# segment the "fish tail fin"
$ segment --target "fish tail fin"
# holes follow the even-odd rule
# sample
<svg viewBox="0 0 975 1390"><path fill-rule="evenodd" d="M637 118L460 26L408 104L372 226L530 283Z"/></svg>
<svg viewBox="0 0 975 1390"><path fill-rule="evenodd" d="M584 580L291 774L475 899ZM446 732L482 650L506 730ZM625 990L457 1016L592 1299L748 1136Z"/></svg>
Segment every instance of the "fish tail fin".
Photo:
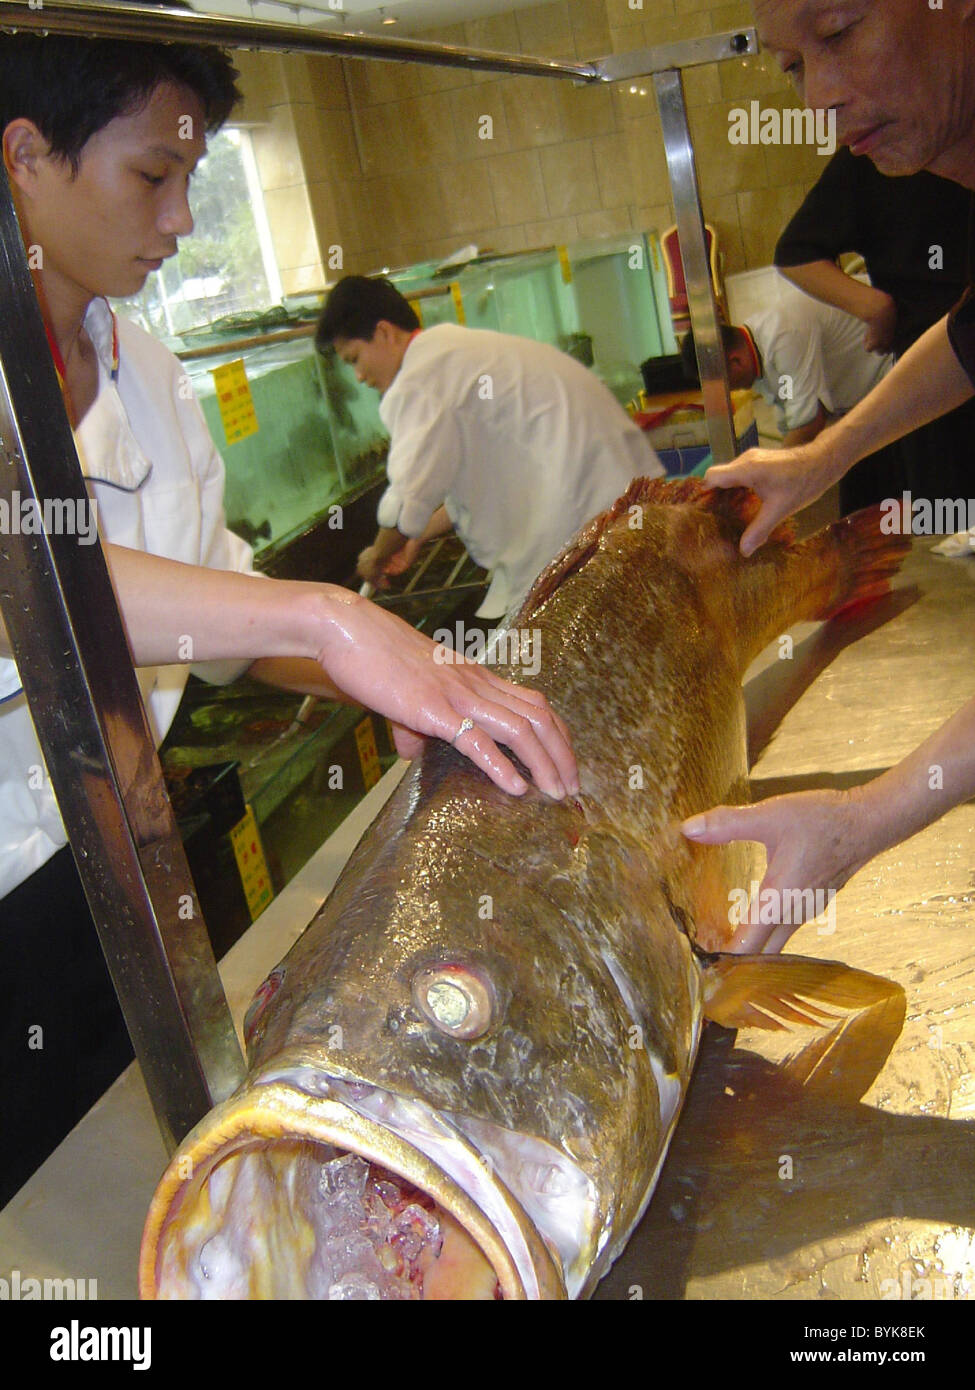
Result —
<svg viewBox="0 0 975 1390"><path fill-rule="evenodd" d="M867 1091L882 1068L902 1028L906 1013L906 997L900 984L837 962L793 956L727 954L709 957L703 971L705 1016L726 1027L749 1027L792 1033L812 1030L812 1037L800 1038L782 1060L783 1074L795 1084L840 1100L856 1101Z"/></svg>
<svg viewBox="0 0 975 1390"><path fill-rule="evenodd" d="M879 504L856 512L828 526L816 537L811 538L810 544L820 541L835 549L837 563L833 590L814 617L824 619L848 615L889 592L892 578L910 550L910 537L898 534L892 534L882 529L883 513Z"/></svg>

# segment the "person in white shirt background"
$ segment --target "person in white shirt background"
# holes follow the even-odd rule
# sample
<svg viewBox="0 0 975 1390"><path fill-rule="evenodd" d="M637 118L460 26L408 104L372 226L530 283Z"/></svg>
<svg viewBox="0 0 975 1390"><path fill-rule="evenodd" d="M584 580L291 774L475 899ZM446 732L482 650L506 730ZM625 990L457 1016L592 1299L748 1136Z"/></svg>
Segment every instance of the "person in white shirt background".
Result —
<svg viewBox="0 0 975 1390"><path fill-rule="evenodd" d="M793 447L815 438L832 420L852 408L893 368L893 355L873 353L864 347L862 323L853 316L801 292L783 287L780 298L766 309L750 314L741 324L721 327L731 389L755 389L775 410L785 448ZM688 332L680 347L685 370L694 379L697 375L693 334Z"/></svg>
<svg viewBox="0 0 975 1390"><path fill-rule="evenodd" d="M190 635L196 661L220 661L200 673L224 681L240 670L296 691L364 703L393 720L399 753L413 757L428 735L451 741L509 793L524 793L528 785L497 744L511 748L547 795L560 797L577 789L577 771L564 728L540 695L510 685L474 663L441 664L434 643L375 605L337 586L255 579L248 545L226 529L222 508L224 469L177 359L141 330L116 318L105 298L135 295L193 226L188 197L190 176L206 149L206 135L226 119L239 96L230 59L216 48L20 35L0 35L0 135L5 165L26 247L32 248L36 290L124 622L156 739L165 736L187 677L179 645ZM132 1056L48 779L29 775L43 762L6 634L0 623L0 973L5 985L0 1022L0 1205L13 1193Z"/></svg>
<svg viewBox="0 0 975 1390"><path fill-rule="evenodd" d="M337 282L327 300L315 338L320 351L334 349L362 381L383 393L379 413L391 437L387 469L389 485L378 507L378 537L359 557L358 574L373 584L410 563L423 542L454 528L474 560L493 574L475 617L496 620L518 608L539 573L586 522L613 503L635 477L664 474L655 452L606 387L590 370L550 345L498 332L443 324L421 331L414 309L388 280L350 275Z"/></svg>

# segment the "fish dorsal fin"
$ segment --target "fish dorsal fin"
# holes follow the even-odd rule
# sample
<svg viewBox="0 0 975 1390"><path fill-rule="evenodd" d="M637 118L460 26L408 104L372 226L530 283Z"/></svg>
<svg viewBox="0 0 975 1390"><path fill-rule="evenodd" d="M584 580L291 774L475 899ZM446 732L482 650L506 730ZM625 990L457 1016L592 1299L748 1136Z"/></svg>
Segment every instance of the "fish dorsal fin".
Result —
<svg viewBox="0 0 975 1390"><path fill-rule="evenodd" d="M761 503L757 495L747 488L710 489L698 477L672 480L642 477L634 479L628 489L608 509L591 520L541 573L527 596L517 621L524 622L573 574L582 568L597 549L605 532L622 517L628 517L632 508L639 506L688 506L716 515L728 523L738 539L759 511ZM787 544L794 539L792 523L785 522L772 532L769 541Z"/></svg>
<svg viewBox="0 0 975 1390"><path fill-rule="evenodd" d="M902 1028L906 1012L906 998L900 984L837 962L794 956L728 954L710 958L703 971L705 1016L724 1026L734 1028L753 1027L769 1030L815 1029L814 1035L791 1051L783 1065L783 1073L796 1084L843 1100L857 1100L866 1092L881 1069Z"/></svg>

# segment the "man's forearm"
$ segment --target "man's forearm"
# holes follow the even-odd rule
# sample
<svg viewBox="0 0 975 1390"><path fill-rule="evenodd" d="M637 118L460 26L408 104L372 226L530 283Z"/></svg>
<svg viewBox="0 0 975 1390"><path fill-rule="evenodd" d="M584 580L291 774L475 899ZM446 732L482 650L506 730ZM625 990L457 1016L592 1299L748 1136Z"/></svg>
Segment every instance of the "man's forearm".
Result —
<svg viewBox="0 0 975 1390"><path fill-rule="evenodd" d="M975 795L975 701L974 697L908 756L885 773L851 793L851 798L858 806L863 827L862 862L908 838L938 819L950 809Z"/></svg>
<svg viewBox="0 0 975 1390"><path fill-rule="evenodd" d="M864 320L868 319L887 296L873 287L848 275L832 261L822 260L799 265L778 268L780 274L809 295Z"/></svg>
<svg viewBox="0 0 975 1390"><path fill-rule="evenodd" d="M426 542L437 538L448 533L453 530L453 525L446 510L445 506L441 505L433 514L420 538L421 542Z"/></svg>
<svg viewBox="0 0 975 1390"><path fill-rule="evenodd" d="M956 356L947 337L947 317L927 330L868 395L836 423L821 433L812 446L825 464L824 477L836 482L858 460L955 408L975 394L975 389Z"/></svg>

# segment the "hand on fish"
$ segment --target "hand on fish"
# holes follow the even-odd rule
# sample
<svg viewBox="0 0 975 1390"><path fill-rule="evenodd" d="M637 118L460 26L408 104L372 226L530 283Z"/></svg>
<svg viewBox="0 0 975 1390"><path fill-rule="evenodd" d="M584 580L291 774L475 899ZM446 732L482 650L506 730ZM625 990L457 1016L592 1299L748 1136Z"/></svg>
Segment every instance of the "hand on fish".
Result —
<svg viewBox="0 0 975 1390"><path fill-rule="evenodd" d="M542 793L559 800L578 791L578 770L566 727L541 693L506 682L483 666L453 657L443 661L445 650L399 618L351 593L330 625L328 639L316 658L334 682L350 697L392 720L397 752L408 759L419 755L426 737L438 737L452 744L506 792L522 796L529 786L498 746L503 743L526 766Z"/></svg>
<svg viewBox="0 0 975 1390"><path fill-rule="evenodd" d="M750 805L720 806L686 820L680 829L697 844L724 844L736 839L762 843L767 848L767 869L757 895L759 904L773 901L762 894L773 892L779 897L790 890L813 890L814 900L823 903L822 893L837 892L875 852L865 844L867 827L864 808L856 791L817 790L773 797ZM743 922L728 949L747 954L778 953L802 922L801 916L787 923Z"/></svg>
<svg viewBox="0 0 975 1390"><path fill-rule="evenodd" d="M762 507L740 537L741 555L749 556L767 541L775 527L791 515L819 498L842 474L830 466L829 454L824 454L821 437L812 443L789 449L749 448L731 463L711 466L704 475L704 485L713 488L749 487L761 499Z"/></svg>

